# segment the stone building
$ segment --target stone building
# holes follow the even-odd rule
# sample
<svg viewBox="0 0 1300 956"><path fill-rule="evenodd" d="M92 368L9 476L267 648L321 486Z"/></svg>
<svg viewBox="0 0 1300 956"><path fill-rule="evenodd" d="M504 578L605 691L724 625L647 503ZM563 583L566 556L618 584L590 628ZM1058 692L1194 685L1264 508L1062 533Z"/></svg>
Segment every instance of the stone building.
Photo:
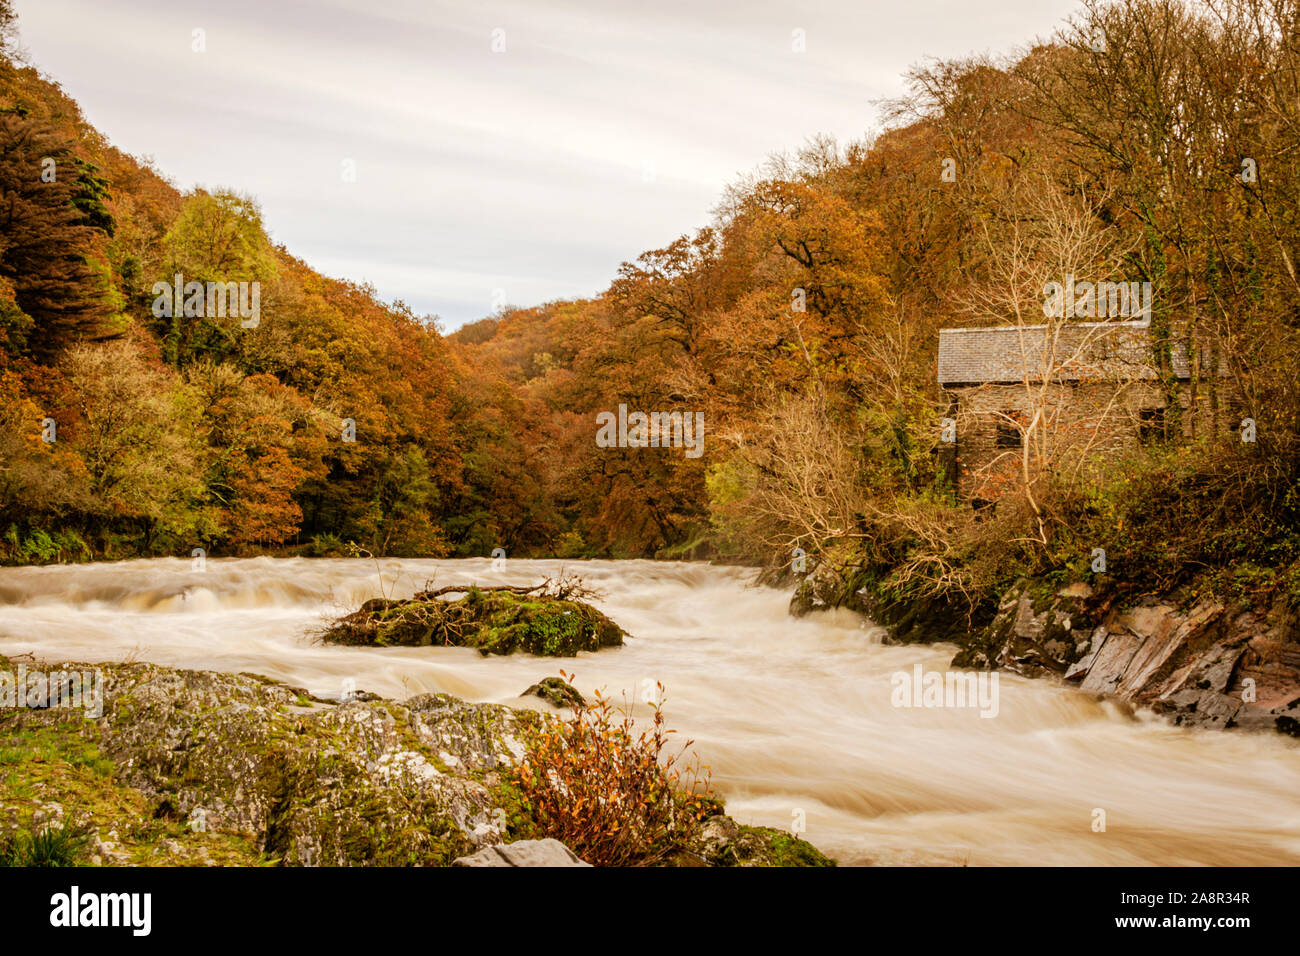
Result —
<svg viewBox="0 0 1300 956"><path fill-rule="evenodd" d="M1204 428L1232 428L1241 420L1233 417L1235 403L1224 399L1221 388L1192 387L1193 366L1181 341L1169 348L1170 384L1162 383L1153 355L1151 330L1144 322L1060 322L1050 325L943 329L939 334L938 381L950 400L946 435L949 472L960 497L979 505L996 499L1021 479L1025 462L1048 461L1054 469L1085 457L1112 455L1145 442L1194 436ZM1176 394L1181 414L1169 415L1166 395ZM1208 373L1199 369L1196 378L1204 381Z"/></svg>

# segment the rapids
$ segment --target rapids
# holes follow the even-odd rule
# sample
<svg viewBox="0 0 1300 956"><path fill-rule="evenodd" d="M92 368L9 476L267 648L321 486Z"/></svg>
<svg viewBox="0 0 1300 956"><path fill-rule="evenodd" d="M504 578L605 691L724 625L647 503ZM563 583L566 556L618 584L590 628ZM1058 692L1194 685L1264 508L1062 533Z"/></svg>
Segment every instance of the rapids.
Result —
<svg viewBox="0 0 1300 956"><path fill-rule="evenodd" d="M1300 862L1300 748L1283 737L1181 729L1054 683L1000 674L997 717L983 719L976 708L901 708L891 704L892 674L946 669L954 648L883 645L880 629L842 610L795 620L786 614L789 593L750 585L753 571L696 564L640 561L567 562L510 560L503 571L492 571L490 560L256 559L208 560L202 571L177 558L72 566L0 569L0 654L85 662L139 660L192 668L259 672L334 698L350 677L358 688L399 698L441 690L469 700L521 704L516 695L539 678L567 670L585 694L599 688L638 704L643 688L661 681L666 689L665 715L708 766L731 815L744 822L788 828L801 811L809 840L842 863L985 865L1045 864L1294 865ZM562 569L578 572L604 595L595 603L634 636L626 646L567 660L481 657L475 650L455 648L353 648L317 645L309 636L325 617L353 609L370 596L407 596L429 583L531 584ZM1106 832L1093 832L1094 809L1106 811Z"/></svg>

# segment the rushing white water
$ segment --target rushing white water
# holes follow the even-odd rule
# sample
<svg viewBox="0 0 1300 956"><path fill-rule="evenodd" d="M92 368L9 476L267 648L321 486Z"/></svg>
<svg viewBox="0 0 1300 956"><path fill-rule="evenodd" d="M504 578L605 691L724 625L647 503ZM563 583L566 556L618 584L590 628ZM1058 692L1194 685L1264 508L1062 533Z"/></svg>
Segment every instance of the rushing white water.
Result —
<svg viewBox="0 0 1300 956"><path fill-rule="evenodd" d="M463 648L351 648L319 645L308 635L325 617L351 610L370 596L407 596L428 583L534 583L561 570L560 562L511 560L506 571L492 572L489 561L374 561L263 559L209 561L201 572L183 560L152 560L69 567L0 569L0 655L31 653L41 660L114 661L134 659L194 668L261 672L326 696L339 696L348 677L361 689L396 698L438 689L471 700L513 703L528 684L563 669L577 674L576 686L637 700L646 680L665 684L667 722L694 741L732 815L741 821L789 828L797 810L806 815L806 838L843 863L926 864L1163 864L1256 865L1300 863L1300 748L1278 737L1180 729L1052 683L1000 675L998 716L983 719L977 710L893 707L891 676L921 663L926 670L946 669L953 647L887 647L862 619L843 610L795 621L786 614L788 593L747 585L753 573L739 569L640 561L567 563L604 594L597 604L635 637L626 646L561 661L523 656L485 658ZM1106 811L1106 832L1093 832L1094 809Z"/></svg>

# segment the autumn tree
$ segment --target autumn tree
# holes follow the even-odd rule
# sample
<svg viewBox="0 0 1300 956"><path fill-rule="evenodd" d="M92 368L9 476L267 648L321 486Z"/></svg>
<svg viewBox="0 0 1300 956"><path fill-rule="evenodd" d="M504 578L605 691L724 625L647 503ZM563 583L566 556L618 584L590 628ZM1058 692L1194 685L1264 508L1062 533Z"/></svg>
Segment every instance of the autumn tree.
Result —
<svg viewBox="0 0 1300 956"><path fill-rule="evenodd" d="M25 118L20 111L0 112L0 335L10 350L29 349L45 360L77 340L102 338L109 333L106 277L88 261L98 255L98 242L112 224L102 205L104 185L75 154L69 141L54 128Z"/></svg>
<svg viewBox="0 0 1300 956"><path fill-rule="evenodd" d="M326 448L323 423L313 415L308 402L267 374L245 376L232 366L203 359L186 369L185 380L193 390L201 408L200 427L208 448L204 456L206 497L218 518L217 540L236 548L283 543L297 533L302 520L302 510L293 495L308 476L320 477L324 472L322 457Z"/></svg>
<svg viewBox="0 0 1300 956"><path fill-rule="evenodd" d="M203 491L199 430L200 408L191 390L142 358L128 340L96 346L80 345L69 350L62 364L76 397L78 418L69 443L85 463L94 510L101 532L118 519L134 527L139 536L139 546L147 551L157 544L191 541L212 531L211 516L199 508Z"/></svg>
<svg viewBox="0 0 1300 956"><path fill-rule="evenodd" d="M50 415L28 396L19 376L15 372L0 371L0 530L17 524L27 529L39 515L59 519L89 507L86 472L79 458L65 444L58 443L58 423L54 420L54 430L49 432Z"/></svg>

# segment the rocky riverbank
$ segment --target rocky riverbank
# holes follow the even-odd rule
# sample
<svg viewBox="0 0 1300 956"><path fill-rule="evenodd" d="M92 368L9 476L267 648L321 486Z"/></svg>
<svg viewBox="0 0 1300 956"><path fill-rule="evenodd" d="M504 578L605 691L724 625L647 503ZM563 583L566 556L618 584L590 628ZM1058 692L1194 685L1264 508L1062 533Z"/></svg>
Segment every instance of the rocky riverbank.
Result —
<svg viewBox="0 0 1300 956"><path fill-rule="evenodd" d="M1020 580L996 601L970 608L964 600L891 601L882 598L873 587L871 575L845 554L824 562L798 583L790 611L798 616L838 605L857 610L888 629L890 643L954 642L960 648L952 663L957 668L1004 669L1029 676L1045 676L1078 686L1081 690L1151 708L1178 724L1275 731L1300 737L1300 611L1280 597L1265 606L1220 601L1212 596L1181 593L1133 598L1104 579L1063 585L1040 580Z"/></svg>
<svg viewBox="0 0 1300 956"><path fill-rule="evenodd" d="M361 693L348 702L326 700L259 675L182 670L149 664L45 665L44 670L96 670L102 679L103 711L96 719L70 708L22 706L0 710L0 848L39 833L59 833L79 862L121 865L448 865L487 848L547 836L534 827L509 783L509 770L525 758L527 729L558 717L498 705L469 703L444 694L422 694L400 702ZM778 830L741 826L720 808L671 860L676 865L829 865L812 846ZM542 859L521 851L500 858Z"/></svg>

